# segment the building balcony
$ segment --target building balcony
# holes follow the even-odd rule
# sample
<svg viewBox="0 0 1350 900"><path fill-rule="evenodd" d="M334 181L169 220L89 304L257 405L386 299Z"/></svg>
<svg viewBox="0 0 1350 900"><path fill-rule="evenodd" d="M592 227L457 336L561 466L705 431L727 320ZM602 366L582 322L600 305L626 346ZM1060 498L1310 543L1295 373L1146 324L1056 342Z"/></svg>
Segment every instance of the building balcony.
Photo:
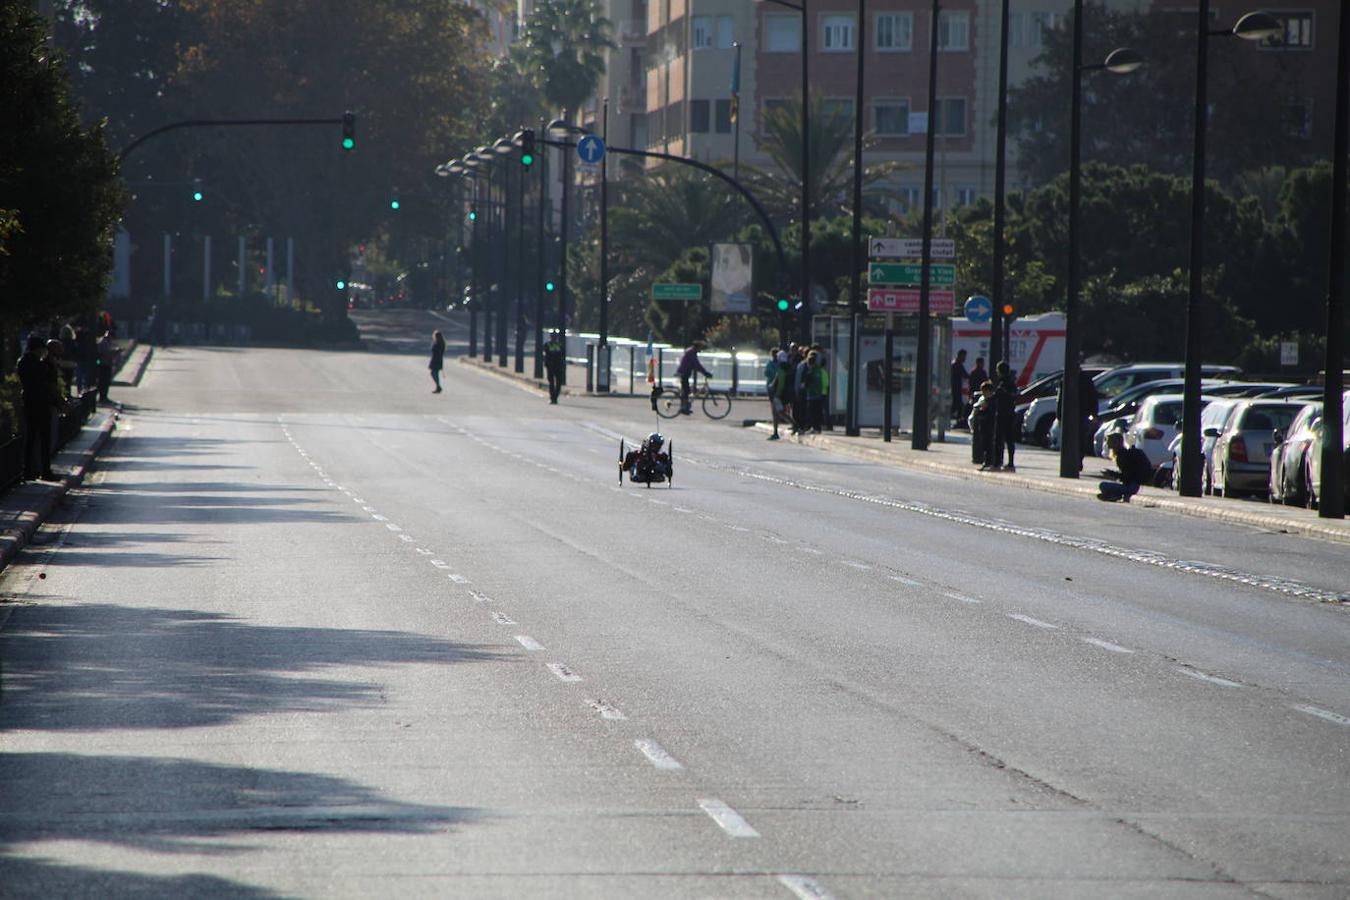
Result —
<svg viewBox="0 0 1350 900"><path fill-rule="evenodd" d="M618 42L621 47L629 48L634 47L646 47L648 40L648 34L644 25L629 23L622 28L618 35Z"/></svg>

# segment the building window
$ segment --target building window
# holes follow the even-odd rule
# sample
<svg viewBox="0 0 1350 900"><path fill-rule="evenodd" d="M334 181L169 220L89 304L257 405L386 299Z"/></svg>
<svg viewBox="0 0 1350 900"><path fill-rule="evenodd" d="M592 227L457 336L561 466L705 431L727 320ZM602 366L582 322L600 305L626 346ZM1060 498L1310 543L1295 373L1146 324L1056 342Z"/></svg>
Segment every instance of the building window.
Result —
<svg viewBox="0 0 1350 900"><path fill-rule="evenodd" d="M957 187L954 192L955 196L955 205L959 207L972 205L976 202L977 193L974 187Z"/></svg>
<svg viewBox="0 0 1350 900"><path fill-rule="evenodd" d="M847 52L854 49L854 17L850 15L843 15L833 14L821 16L820 42L821 50L827 52Z"/></svg>
<svg viewBox="0 0 1350 900"><path fill-rule="evenodd" d="M873 130L879 136L907 136L909 132L909 121L910 105L907 99L882 100L878 99L873 102Z"/></svg>
<svg viewBox="0 0 1350 900"><path fill-rule="evenodd" d="M1045 32L1056 30L1064 19L1063 14L1048 12L1033 12L1031 15L1030 26L1026 35L1026 46L1037 50L1043 46Z"/></svg>
<svg viewBox="0 0 1350 900"><path fill-rule="evenodd" d="M1313 49L1313 13L1309 11L1281 12L1273 15L1284 27L1283 35L1260 42L1261 46L1268 49L1309 50Z"/></svg>
<svg viewBox="0 0 1350 900"><path fill-rule="evenodd" d="M711 49L714 45L714 21L712 16L693 16L692 21L692 46L693 50Z"/></svg>
<svg viewBox="0 0 1350 900"><path fill-rule="evenodd" d="M734 41L734 18L731 16L718 16L717 20L716 47L724 50L731 49Z"/></svg>
<svg viewBox="0 0 1350 900"><path fill-rule="evenodd" d="M853 118L854 98L825 98L822 103L822 108L825 114L832 119L839 116L845 121L851 122Z"/></svg>
<svg viewBox="0 0 1350 900"><path fill-rule="evenodd" d="M900 212L906 213L914 209L919 205L921 196L921 188L916 186L901 186L897 190Z"/></svg>
<svg viewBox="0 0 1350 900"><path fill-rule="evenodd" d="M1292 98L1287 102L1284 110L1286 131L1290 136L1302 139L1309 139L1312 134L1312 120L1313 102L1311 98Z"/></svg>
<svg viewBox="0 0 1350 900"><path fill-rule="evenodd" d="M1025 44L1026 39L1025 32L1026 14L1019 12L1010 13L1009 22L1009 43L1011 48L1022 48Z"/></svg>
<svg viewBox="0 0 1350 900"><path fill-rule="evenodd" d="M777 53L798 52L801 48L801 17L795 15L764 15L764 51Z"/></svg>
<svg viewBox="0 0 1350 900"><path fill-rule="evenodd" d="M715 105L715 117L714 122L716 133L729 133L732 131L731 110L731 101L728 99L717 99Z"/></svg>
<svg viewBox="0 0 1350 900"><path fill-rule="evenodd" d="M965 97L958 98L938 98L934 126L934 134L938 136L951 137L964 136L967 132L967 102Z"/></svg>
<svg viewBox="0 0 1350 900"><path fill-rule="evenodd" d="M910 51L912 47L913 27L913 14L908 12L877 13L874 29L874 46L878 51L889 52Z"/></svg>
<svg viewBox="0 0 1350 900"><path fill-rule="evenodd" d="M690 117L689 128L691 133L703 134L710 130L710 108L709 101L705 99L701 100L689 100Z"/></svg>
<svg viewBox="0 0 1350 900"><path fill-rule="evenodd" d="M970 22L969 13L965 11L955 11L951 12L939 12L939 48L944 51L965 51L969 49L969 26Z"/></svg>

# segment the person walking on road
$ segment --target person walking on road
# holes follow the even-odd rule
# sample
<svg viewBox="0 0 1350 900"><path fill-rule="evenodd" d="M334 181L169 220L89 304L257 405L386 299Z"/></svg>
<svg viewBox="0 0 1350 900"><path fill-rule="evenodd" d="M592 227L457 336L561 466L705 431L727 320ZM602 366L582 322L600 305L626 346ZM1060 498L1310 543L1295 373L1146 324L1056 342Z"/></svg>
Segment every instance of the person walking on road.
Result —
<svg viewBox="0 0 1350 900"><path fill-rule="evenodd" d="M692 411L689 400L690 390L690 379L697 373L701 373L706 378L712 378L712 374L699 361L698 354L704 347L703 341L695 340L684 352L678 365L676 372L681 384L681 415L691 415Z"/></svg>
<svg viewBox="0 0 1350 900"><path fill-rule="evenodd" d="M997 366L994 390L995 396L995 420L992 460L992 467L996 469L1000 467L1007 471L1015 471L1015 450L1020 428L1015 408L1018 393L1015 378L1006 361L1000 361ZM1006 465L1002 463L1005 446L1007 459Z"/></svg>
<svg viewBox="0 0 1350 900"><path fill-rule="evenodd" d="M25 351L17 363L16 372L21 384L25 426L23 466L25 479L56 480L50 467L52 452L52 410L58 391L55 369L46 357L45 343L40 335L34 334L28 337ZM39 452L37 475L33 474L32 460L35 447Z"/></svg>
<svg viewBox="0 0 1350 900"><path fill-rule="evenodd" d="M966 349L961 349L957 353L950 366L950 384L951 396L950 417L954 428L959 428L965 425L965 393L969 377L965 365L967 354Z"/></svg>
<svg viewBox="0 0 1350 900"><path fill-rule="evenodd" d="M560 332L554 331L544 347L544 363L548 384L550 403L557 404L562 384L565 365L565 351Z"/></svg>
<svg viewBox="0 0 1350 900"><path fill-rule="evenodd" d="M431 348L429 367L431 377L434 383L433 393L441 393L442 389L440 377L443 367L446 344L442 331L436 330L433 333L433 342Z"/></svg>
<svg viewBox="0 0 1350 900"><path fill-rule="evenodd" d="M1126 501L1140 490L1141 485L1152 480L1153 468L1146 454L1137 447L1125 447L1123 433L1112 431L1106 437L1106 451L1116 464L1116 470L1103 470L1103 474L1108 480L1100 481L1098 499L1109 502Z"/></svg>

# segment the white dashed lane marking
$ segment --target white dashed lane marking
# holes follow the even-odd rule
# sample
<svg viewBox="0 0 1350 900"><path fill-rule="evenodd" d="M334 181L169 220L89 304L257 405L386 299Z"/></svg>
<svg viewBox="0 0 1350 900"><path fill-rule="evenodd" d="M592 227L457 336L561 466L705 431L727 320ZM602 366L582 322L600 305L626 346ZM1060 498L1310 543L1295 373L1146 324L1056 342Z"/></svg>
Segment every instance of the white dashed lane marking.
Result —
<svg viewBox="0 0 1350 900"><path fill-rule="evenodd" d="M777 877L779 882L801 900L832 900L832 896L816 881L806 876L785 874Z"/></svg>
<svg viewBox="0 0 1350 900"><path fill-rule="evenodd" d="M1013 619L1038 628L1053 630L1057 630L1059 626L1021 614L1008 614L1008 618Z"/></svg>
<svg viewBox="0 0 1350 900"><path fill-rule="evenodd" d="M390 523L386 523L385 527L392 532L401 532L402 528L396 524Z"/></svg>
<svg viewBox="0 0 1350 900"><path fill-rule="evenodd" d="M980 600L962 594L951 592L944 592L943 596L968 604L981 604Z"/></svg>
<svg viewBox="0 0 1350 900"><path fill-rule="evenodd" d="M638 739L633 742L637 748L651 763L655 768L669 770L683 769L682 765L654 740L646 739Z"/></svg>
<svg viewBox="0 0 1350 900"><path fill-rule="evenodd" d="M1296 705L1292 708L1300 712L1343 726L1350 726L1350 718L1338 714L1327 710L1312 706L1306 705Z"/></svg>
<svg viewBox="0 0 1350 900"><path fill-rule="evenodd" d="M840 560L843 565L863 571L869 571L873 568L871 565L859 562L848 560Z"/></svg>
<svg viewBox="0 0 1350 900"><path fill-rule="evenodd" d="M751 825L732 808L718 798L698 799L698 805L730 836L734 838L755 838L761 836Z"/></svg>
<svg viewBox="0 0 1350 900"><path fill-rule="evenodd" d="M519 624L503 612L493 612L492 617L497 624L508 626Z"/></svg>
<svg viewBox="0 0 1350 900"><path fill-rule="evenodd" d="M582 680L581 676L572 671L566 664L560 663L551 663L546 666L556 677L565 682L578 682Z"/></svg>
<svg viewBox="0 0 1350 900"><path fill-rule="evenodd" d="M616 708L602 700L592 700L589 704L591 708L598 712L603 719L610 720L622 720L626 719L626 715Z"/></svg>
<svg viewBox="0 0 1350 900"><path fill-rule="evenodd" d="M1084 637L1081 639L1085 642L1109 651L1119 653L1126 654L1135 653L1132 649L1101 639L1090 637Z"/></svg>
<svg viewBox="0 0 1350 900"><path fill-rule="evenodd" d="M905 577L896 575L892 575L888 577L892 580L910 587L921 587L921 582Z"/></svg>
<svg viewBox="0 0 1350 900"><path fill-rule="evenodd" d="M527 635L514 635L515 639L525 650L533 652L543 651L546 648L541 644L531 637Z"/></svg>
<svg viewBox="0 0 1350 900"><path fill-rule="evenodd" d="M462 575L455 573L451 573L447 576L451 581L457 584L466 584L470 583L469 579Z"/></svg>
<svg viewBox="0 0 1350 900"><path fill-rule="evenodd" d="M1194 669L1186 667L1179 667L1177 671L1192 678L1225 687L1243 687L1240 683Z"/></svg>

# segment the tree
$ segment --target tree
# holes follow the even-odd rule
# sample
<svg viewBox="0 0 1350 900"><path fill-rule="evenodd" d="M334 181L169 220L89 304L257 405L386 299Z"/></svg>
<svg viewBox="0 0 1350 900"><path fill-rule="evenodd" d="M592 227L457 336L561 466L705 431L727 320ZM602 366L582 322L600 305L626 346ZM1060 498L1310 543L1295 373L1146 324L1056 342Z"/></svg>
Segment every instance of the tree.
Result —
<svg viewBox="0 0 1350 900"><path fill-rule="evenodd" d="M100 307L111 268L111 241L125 198L115 158L105 146L103 125L83 126L71 92L63 55L48 44L44 20L21 3L0 5L0 107L9 111L8 127L0 131L0 228L3 251L0 255L0 323L6 331L52 317L94 312Z"/></svg>
<svg viewBox="0 0 1350 900"><path fill-rule="evenodd" d="M614 47L612 22L603 16L601 0L542 0L535 7L522 33L524 71L536 78L549 102L569 119L594 92L601 76L606 72L606 52Z"/></svg>
<svg viewBox="0 0 1350 900"><path fill-rule="evenodd" d="M1195 13L1191 11L1122 11L1095 2L1085 7L1084 61L1092 65L1116 47L1132 47L1148 57L1144 66L1124 77L1098 72L1085 76L1082 115L1083 159L1118 165L1143 164L1165 174L1185 174L1191 166L1194 128L1192 101L1195 90ZM1288 98L1296 94L1296 54L1255 54L1240 41L1216 42L1209 56L1209 172L1223 184L1245 171L1305 158L1309 148L1286 127ZM1018 169L1031 187L1044 184L1068 168L1072 55L1072 23L1069 15L1061 26L1044 34L1044 51L1032 62L1039 73L1009 91L1008 127L1016 145Z"/></svg>
<svg viewBox="0 0 1350 900"><path fill-rule="evenodd" d="M853 120L850 114L827 105L819 95L812 97L809 111L810 131L808 136L810 164L806 187L812 219L851 212L853 172ZM768 108L763 115L760 148L774 162L773 170L741 164L742 179L779 224L799 216L802 184L801 133L801 106L798 98ZM895 195L880 186L903 165L892 161L863 167L864 203L870 205L871 211L884 213L884 199ZM870 137L865 140L864 150L873 143Z"/></svg>
<svg viewBox="0 0 1350 900"><path fill-rule="evenodd" d="M688 248L727 239L739 217L744 218L745 201L727 186L709 175L679 164L666 164L621 182L621 196L610 212L610 226L614 241L613 251L631 267L658 273L675 261Z"/></svg>

